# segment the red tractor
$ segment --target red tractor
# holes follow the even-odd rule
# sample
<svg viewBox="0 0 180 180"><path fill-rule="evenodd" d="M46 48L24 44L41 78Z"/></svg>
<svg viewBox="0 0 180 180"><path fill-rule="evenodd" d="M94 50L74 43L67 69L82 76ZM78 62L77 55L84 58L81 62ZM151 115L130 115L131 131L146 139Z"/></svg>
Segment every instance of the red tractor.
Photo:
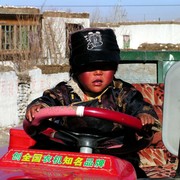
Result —
<svg viewBox="0 0 180 180"><path fill-rule="evenodd" d="M107 155L109 152L118 150L121 154L131 151L136 151L141 143L137 144L137 147L133 147L116 146L108 147L98 146L104 142L108 141L112 138L110 134L103 136L93 133L80 133L64 131L59 131L55 136L51 136L54 132L53 126L45 129L44 129L42 125L45 121L50 121L57 117L71 116L82 117L91 117L104 119L108 121L112 121L139 130L143 127L142 126L139 120L131 116L117 112L98 108L78 106L76 107L73 106L69 107L63 106L61 107L52 107L41 109L36 115L36 116L30 127L25 119L24 123L24 127L10 129L10 135L9 146L0 149L1 156L0 163L0 175L2 180L27 179L70 179L74 180L97 179L121 179L130 180L137 179L135 171L133 167L130 163L115 156ZM180 63L177 63L171 67L167 74L165 84L165 91L163 117L163 128L162 133L163 137L163 141L169 152L179 157L179 141L180 137L179 128L180 124L178 119L180 110L180 99L178 95L180 91L179 80ZM41 148L39 149L35 147L38 140L43 140L51 142L58 145L60 144L72 147L72 151L65 151L49 150ZM32 134L37 132L42 135L35 140L26 134L27 131ZM99 147L105 154L93 153L94 149L98 149ZM179 165L176 172L176 178L180 177L179 172ZM141 142L145 143L145 147L147 142L141 138ZM79 149L79 152L73 152L74 149Z"/></svg>

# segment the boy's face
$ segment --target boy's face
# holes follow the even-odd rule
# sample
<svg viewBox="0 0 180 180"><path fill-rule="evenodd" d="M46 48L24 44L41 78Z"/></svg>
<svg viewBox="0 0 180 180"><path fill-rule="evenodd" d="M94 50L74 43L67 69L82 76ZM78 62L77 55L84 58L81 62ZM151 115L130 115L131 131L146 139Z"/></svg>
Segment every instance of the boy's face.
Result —
<svg viewBox="0 0 180 180"><path fill-rule="evenodd" d="M84 72L79 73L78 78L78 80L81 85L85 91L91 95L96 94L96 95L100 93L107 88L108 85L113 81L114 75L116 71L117 66L112 66L108 64L109 65L103 64L96 64L96 66L90 66L83 71Z"/></svg>

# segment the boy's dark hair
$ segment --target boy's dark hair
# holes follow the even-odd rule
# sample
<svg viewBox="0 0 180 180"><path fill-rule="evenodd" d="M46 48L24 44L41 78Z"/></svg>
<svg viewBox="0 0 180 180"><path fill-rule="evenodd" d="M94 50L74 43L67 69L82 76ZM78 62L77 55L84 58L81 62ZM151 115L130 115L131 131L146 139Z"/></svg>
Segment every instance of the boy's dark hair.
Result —
<svg viewBox="0 0 180 180"><path fill-rule="evenodd" d="M120 50L118 46L115 34L113 30L108 28L104 29L98 28L87 28L82 30L72 33L70 37L70 58L69 62L71 67L70 73L71 75L77 72L81 69L85 68L95 63L108 63L112 65L113 63L116 67L119 63L120 59Z"/></svg>

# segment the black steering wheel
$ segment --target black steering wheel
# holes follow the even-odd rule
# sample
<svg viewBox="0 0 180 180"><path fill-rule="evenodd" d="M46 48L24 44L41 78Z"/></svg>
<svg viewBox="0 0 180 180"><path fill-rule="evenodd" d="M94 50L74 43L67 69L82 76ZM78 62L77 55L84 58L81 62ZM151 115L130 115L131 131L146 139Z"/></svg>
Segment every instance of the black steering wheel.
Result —
<svg viewBox="0 0 180 180"><path fill-rule="evenodd" d="M33 121L31 122L25 119L23 122L23 126L26 133L36 140L37 140L38 134L41 134L46 129L41 128L42 124L46 121L53 121L53 118L68 116L75 117L73 116L82 117L91 117L103 119L114 122L114 123L118 123L124 126L127 126L134 129L138 131L142 129L142 125L140 120L132 116L122 113L105 109L99 108L79 106L56 106L40 109L40 111L36 113ZM85 153L92 153L92 151L98 147L98 144L106 141L113 137L105 137L100 135L88 133L79 133L70 131L58 130L55 127L56 132L52 137L47 137L52 140L56 139L59 143L65 144L68 146L75 146L80 148L80 152ZM101 153L115 155L120 154L124 154L132 152L137 151L144 148L149 145L150 139L145 137L137 141L136 145L132 147L123 145L122 147L114 148L101 148Z"/></svg>

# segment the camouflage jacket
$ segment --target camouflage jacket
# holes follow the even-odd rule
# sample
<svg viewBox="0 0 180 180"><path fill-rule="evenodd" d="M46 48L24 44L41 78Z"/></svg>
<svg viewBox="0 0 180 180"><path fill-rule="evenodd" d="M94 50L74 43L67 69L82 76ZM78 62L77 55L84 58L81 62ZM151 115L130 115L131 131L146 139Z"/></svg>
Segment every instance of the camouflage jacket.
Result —
<svg viewBox="0 0 180 180"><path fill-rule="evenodd" d="M79 88L78 84L72 80L65 82L61 82L51 89L47 90L43 93L43 96L36 99L28 106L38 103L42 103L46 106L67 106L72 105L76 106L81 105L94 107L98 107L112 110L122 112L136 117L140 113L145 113L150 114L157 119L158 119L157 115L152 106L152 105L144 101L142 94L138 91L130 84L119 79L114 79L111 85L100 95L98 97L92 98L88 100L84 100L84 95L83 91ZM84 118L75 117L75 118L64 117L64 118L53 120L56 125L60 129L78 132L92 132L100 134L105 135L110 132L113 134L117 134L123 138L123 143L132 141L133 144L136 140L135 131L127 127L123 127L122 125L101 119L97 119L88 117ZM160 125L155 122L154 129L158 130Z"/></svg>

